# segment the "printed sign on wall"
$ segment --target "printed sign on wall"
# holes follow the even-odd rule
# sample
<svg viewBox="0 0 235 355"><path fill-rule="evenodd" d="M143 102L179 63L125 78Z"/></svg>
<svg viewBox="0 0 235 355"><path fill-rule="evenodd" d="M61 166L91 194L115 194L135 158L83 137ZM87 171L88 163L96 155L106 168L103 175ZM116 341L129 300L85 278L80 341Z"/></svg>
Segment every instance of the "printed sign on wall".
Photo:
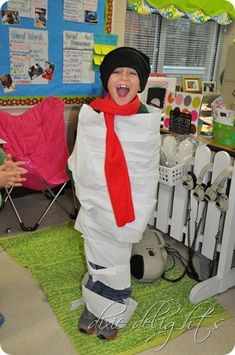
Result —
<svg viewBox="0 0 235 355"><path fill-rule="evenodd" d="M186 113L190 113L191 115L191 128L190 133L194 135L197 135L198 131L198 122L200 110L201 105L203 96L202 94L194 94L182 92L176 92L175 97L172 92L170 93L166 96L164 116L163 126L164 128L169 130L170 122L170 114L172 110L176 109L176 108L180 110L180 112Z"/></svg>

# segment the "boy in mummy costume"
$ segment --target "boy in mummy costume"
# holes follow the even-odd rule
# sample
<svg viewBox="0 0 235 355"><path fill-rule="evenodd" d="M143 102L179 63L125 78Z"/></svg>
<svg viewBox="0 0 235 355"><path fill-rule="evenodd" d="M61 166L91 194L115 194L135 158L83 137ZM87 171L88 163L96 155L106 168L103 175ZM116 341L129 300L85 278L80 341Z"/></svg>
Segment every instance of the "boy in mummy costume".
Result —
<svg viewBox="0 0 235 355"><path fill-rule="evenodd" d="M159 109L143 105L139 100L137 93L144 90L150 71L149 57L134 48L126 47L120 47L108 53L105 57L100 67L101 81L104 89L107 93L104 98L97 98L89 105L83 105L79 114L76 142L68 163L75 185L76 194L81 204L80 210L74 227L81 232L84 238L84 246L88 270L83 280L82 293L84 305L84 311L78 323L78 327L80 331L90 334L96 331L98 337L109 340L117 337L118 329L124 327L137 307L137 303L131 297L131 284L130 263L132 244L140 241L155 207L158 175L160 132L160 113Z"/></svg>

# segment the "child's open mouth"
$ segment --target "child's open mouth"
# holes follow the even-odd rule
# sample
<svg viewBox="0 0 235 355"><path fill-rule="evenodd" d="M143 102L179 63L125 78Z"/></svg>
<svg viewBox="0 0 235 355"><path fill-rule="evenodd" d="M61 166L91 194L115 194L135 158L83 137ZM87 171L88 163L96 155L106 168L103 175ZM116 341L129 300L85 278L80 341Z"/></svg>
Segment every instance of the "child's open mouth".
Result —
<svg viewBox="0 0 235 355"><path fill-rule="evenodd" d="M118 85L117 89L117 93L119 97L126 97L128 94L130 90L130 88L126 85Z"/></svg>

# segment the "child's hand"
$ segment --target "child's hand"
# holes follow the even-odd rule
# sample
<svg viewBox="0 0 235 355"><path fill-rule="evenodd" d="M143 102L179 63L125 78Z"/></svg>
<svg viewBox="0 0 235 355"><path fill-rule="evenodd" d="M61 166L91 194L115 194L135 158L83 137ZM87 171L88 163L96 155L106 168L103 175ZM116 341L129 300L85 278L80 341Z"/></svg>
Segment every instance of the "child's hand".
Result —
<svg viewBox="0 0 235 355"><path fill-rule="evenodd" d="M13 171L18 167L23 167L25 163L24 161L13 161L11 155L8 154L4 161L5 162L1 165L3 166L5 171ZM28 170L21 168L23 169L22 171L21 174L25 174L27 171ZM26 171L24 173L23 170Z"/></svg>
<svg viewBox="0 0 235 355"><path fill-rule="evenodd" d="M22 167L25 164L22 161L14 162L9 158L7 157L4 162L0 167L0 186L2 186L8 188L12 186L22 186L22 182L26 180L26 178L22 176L28 173L26 169Z"/></svg>
<svg viewBox="0 0 235 355"><path fill-rule="evenodd" d="M20 175L25 173L20 171L13 172L15 171L5 171L0 168L0 186L2 186L8 188L12 186L22 186L22 182L26 180L26 178L25 178Z"/></svg>

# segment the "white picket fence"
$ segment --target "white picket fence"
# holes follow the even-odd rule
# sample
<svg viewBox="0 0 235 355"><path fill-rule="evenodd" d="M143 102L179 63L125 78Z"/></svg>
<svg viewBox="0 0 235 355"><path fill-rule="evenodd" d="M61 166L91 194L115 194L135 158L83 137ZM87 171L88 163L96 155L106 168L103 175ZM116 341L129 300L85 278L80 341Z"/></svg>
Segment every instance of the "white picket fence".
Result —
<svg viewBox="0 0 235 355"><path fill-rule="evenodd" d="M193 189L189 192L180 181L173 187L159 182L158 195L158 199L156 212L155 227L164 233L168 233L171 237L187 245L187 228L186 217L189 198L191 202L190 231L191 241L194 235L195 221L198 221L202 213L205 203L207 204L206 214L203 225L198 234L196 245L196 250L209 260L213 260L216 242L216 237L221 219L221 212L216 206L215 202L198 202L193 195ZM195 175L197 178L203 166L213 161L211 180L211 184L215 179L228 165L233 166L232 174L223 187L225 192L228 182L230 185L228 196L229 208L224 216L221 235L221 241L218 246L219 256L219 260L216 275L209 278L196 284L191 291L190 296L190 300L195 303L222 292L230 288L235 285L235 267L232 267L232 262L235 245L235 174L234 161L227 152L221 151L214 153L206 146L199 146L196 152L192 168ZM209 178L211 174L206 174L204 180Z"/></svg>

